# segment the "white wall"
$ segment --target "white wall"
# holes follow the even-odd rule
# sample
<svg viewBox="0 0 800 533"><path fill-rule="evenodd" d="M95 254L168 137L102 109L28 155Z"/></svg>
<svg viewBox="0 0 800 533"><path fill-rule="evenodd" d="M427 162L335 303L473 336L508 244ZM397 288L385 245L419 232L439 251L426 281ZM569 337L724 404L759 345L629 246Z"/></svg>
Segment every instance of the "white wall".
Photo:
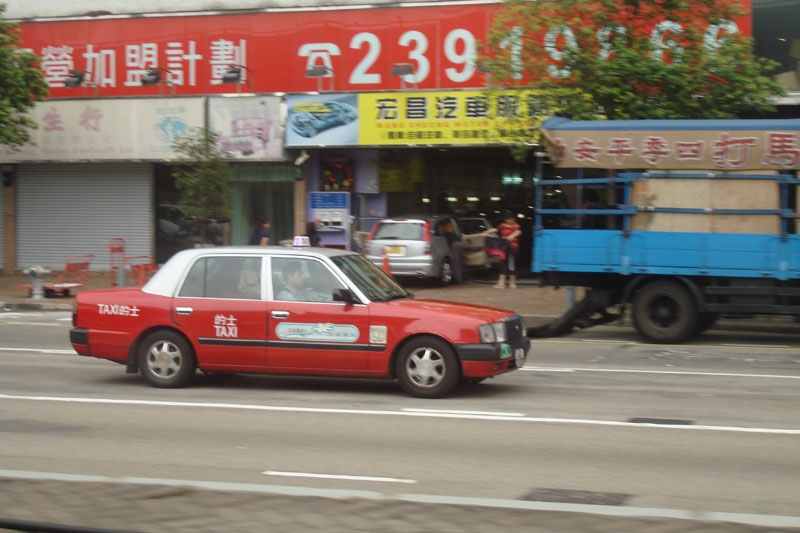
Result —
<svg viewBox="0 0 800 533"><path fill-rule="evenodd" d="M7 6L5 17L11 19L21 19L84 16L91 13L100 14L113 14L162 13L233 10L249 10L311 6L321 7L330 6L396 4L396 0L4 0ZM446 1L447 0L411 0L411 2L426 3ZM491 3L493 0L483 0L475 3ZM472 3L468 0L464 3Z"/></svg>

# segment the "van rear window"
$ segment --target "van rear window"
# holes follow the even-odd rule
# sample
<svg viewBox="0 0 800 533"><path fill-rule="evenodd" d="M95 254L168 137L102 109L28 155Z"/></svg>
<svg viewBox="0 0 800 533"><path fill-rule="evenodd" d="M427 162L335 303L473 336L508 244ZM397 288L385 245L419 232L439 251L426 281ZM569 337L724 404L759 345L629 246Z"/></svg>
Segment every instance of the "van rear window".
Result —
<svg viewBox="0 0 800 533"><path fill-rule="evenodd" d="M373 238L376 240L423 240L423 224L418 222L382 222L378 228Z"/></svg>

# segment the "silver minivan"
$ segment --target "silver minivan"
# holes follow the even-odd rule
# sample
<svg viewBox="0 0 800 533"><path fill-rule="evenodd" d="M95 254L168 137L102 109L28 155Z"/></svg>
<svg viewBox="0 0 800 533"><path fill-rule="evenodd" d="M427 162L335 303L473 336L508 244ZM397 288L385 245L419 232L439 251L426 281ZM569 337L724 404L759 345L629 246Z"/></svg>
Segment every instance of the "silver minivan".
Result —
<svg viewBox="0 0 800 533"><path fill-rule="evenodd" d="M485 268L489 266L483 232L491 227L488 221L480 217L459 218L451 215L429 215L425 214L388 218L378 222L365 241L364 254L375 264L382 266L386 256L393 276L434 277L444 284L463 281L465 268Z"/></svg>

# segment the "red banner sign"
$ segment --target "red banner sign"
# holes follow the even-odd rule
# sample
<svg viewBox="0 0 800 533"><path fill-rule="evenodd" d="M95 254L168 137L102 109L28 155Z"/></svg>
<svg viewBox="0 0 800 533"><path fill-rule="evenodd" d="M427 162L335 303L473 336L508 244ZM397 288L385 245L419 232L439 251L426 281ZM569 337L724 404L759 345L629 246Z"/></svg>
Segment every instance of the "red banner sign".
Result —
<svg viewBox="0 0 800 533"><path fill-rule="evenodd" d="M220 15L145 17L21 23L24 47L43 57L42 67L53 97L81 97L80 89L64 87L71 70L85 70L87 79L98 87L100 96L131 96L169 93L194 95L237 92L235 86L221 83L230 65L242 65L245 79L241 89L249 92L364 91L376 90L473 88L485 86L485 74L479 73L474 62L479 41L485 41L497 4L300 11ZM142 78L148 70L156 67L166 85L142 86ZM397 65L413 69L413 74L389 73ZM307 75L313 66L321 77ZM740 25L740 31L749 35L750 28Z"/></svg>

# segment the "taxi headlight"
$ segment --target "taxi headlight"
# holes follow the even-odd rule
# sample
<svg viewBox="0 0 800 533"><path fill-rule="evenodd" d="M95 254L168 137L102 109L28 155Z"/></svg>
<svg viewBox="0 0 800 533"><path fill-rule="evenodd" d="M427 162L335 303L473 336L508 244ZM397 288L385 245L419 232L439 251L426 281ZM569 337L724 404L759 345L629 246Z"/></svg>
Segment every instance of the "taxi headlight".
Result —
<svg viewBox="0 0 800 533"><path fill-rule="evenodd" d="M501 323L494 323L490 324L486 324L479 326L480 343L499 343L506 342L507 338L505 324Z"/></svg>

